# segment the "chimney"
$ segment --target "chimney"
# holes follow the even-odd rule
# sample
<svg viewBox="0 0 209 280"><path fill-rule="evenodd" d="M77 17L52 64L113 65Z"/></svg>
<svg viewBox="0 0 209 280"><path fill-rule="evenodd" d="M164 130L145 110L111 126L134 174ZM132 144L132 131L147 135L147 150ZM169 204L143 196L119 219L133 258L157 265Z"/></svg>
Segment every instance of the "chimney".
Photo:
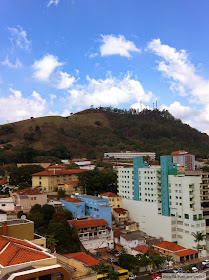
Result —
<svg viewBox="0 0 209 280"><path fill-rule="evenodd" d="M7 236L7 223L3 223L2 228L2 235Z"/></svg>

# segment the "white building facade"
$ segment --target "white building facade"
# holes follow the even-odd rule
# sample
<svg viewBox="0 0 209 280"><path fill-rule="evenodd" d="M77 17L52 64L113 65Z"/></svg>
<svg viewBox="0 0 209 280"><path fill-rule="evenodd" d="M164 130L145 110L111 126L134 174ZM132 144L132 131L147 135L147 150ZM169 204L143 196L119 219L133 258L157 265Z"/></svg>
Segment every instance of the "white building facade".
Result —
<svg viewBox="0 0 209 280"><path fill-rule="evenodd" d="M156 154L152 152L131 152L128 151L124 152L116 152L104 153L104 158L111 158L123 160L133 160L134 157L145 157L145 156L150 158L150 160L155 160Z"/></svg>

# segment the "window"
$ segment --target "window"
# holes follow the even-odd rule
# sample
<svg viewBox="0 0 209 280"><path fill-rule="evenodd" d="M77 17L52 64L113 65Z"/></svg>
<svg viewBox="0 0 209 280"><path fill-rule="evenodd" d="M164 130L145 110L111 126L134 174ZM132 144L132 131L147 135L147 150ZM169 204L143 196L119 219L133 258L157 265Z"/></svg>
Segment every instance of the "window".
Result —
<svg viewBox="0 0 209 280"><path fill-rule="evenodd" d="M189 214L185 214L185 219L189 219Z"/></svg>

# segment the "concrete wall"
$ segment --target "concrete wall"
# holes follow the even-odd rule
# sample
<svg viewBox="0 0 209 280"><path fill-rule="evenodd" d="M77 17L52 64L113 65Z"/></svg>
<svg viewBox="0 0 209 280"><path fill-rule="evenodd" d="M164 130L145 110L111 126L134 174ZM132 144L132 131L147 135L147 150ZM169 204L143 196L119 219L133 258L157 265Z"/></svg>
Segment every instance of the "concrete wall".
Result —
<svg viewBox="0 0 209 280"><path fill-rule="evenodd" d="M164 216L156 214L158 213L157 204L144 202L134 201L135 200L122 199L123 207L129 211L129 215L130 219L134 221L139 223L139 229L145 232L149 235L158 238L162 237L164 239L168 241L172 241L172 237L171 226L172 217L171 217Z"/></svg>
<svg viewBox="0 0 209 280"><path fill-rule="evenodd" d="M29 222L25 223L17 224L7 225L7 236L8 236L20 239L25 239L29 240L29 241L34 239L34 223L32 222ZM0 234L2 234L2 226L0 226Z"/></svg>

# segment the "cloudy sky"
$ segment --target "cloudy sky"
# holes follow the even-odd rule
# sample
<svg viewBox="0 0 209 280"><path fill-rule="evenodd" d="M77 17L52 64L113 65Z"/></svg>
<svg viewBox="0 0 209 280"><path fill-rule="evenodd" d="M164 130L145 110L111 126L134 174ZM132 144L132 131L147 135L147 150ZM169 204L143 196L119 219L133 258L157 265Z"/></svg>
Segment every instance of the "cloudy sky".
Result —
<svg viewBox="0 0 209 280"><path fill-rule="evenodd" d="M64 0L6 0L0 2L0 124L23 119L48 115L59 115L66 116L72 113L94 106L111 106L121 108L136 108L140 110L146 106L151 109L156 101L160 109L166 108L176 117L196 128L209 134L209 4L208 0Z"/></svg>

